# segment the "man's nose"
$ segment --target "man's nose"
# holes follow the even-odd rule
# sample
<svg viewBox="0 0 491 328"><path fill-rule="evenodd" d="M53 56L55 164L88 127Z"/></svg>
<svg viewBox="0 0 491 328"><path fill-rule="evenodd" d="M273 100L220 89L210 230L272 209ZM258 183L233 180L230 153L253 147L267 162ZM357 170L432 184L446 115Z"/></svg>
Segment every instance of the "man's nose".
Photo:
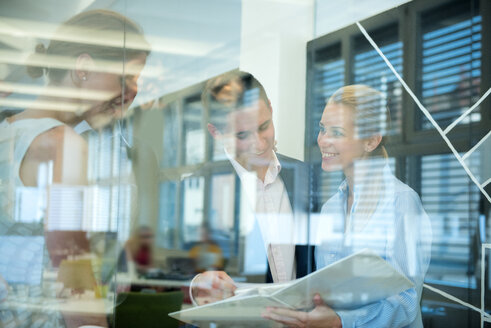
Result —
<svg viewBox="0 0 491 328"><path fill-rule="evenodd" d="M255 132L254 135L254 139L256 147L257 148L262 149L266 146L267 140L266 142L266 138L262 137L260 133L259 132Z"/></svg>

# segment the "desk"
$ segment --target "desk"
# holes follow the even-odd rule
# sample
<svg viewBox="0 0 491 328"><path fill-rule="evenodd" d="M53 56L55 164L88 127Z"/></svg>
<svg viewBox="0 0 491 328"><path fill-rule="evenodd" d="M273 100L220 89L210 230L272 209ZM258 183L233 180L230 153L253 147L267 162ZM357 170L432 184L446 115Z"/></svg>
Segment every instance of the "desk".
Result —
<svg viewBox="0 0 491 328"><path fill-rule="evenodd" d="M42 298L36 301L30 299L23 301L16 299L12 300L8 299L0 305L0 309L7 309L14 310L21 309L33 312L60 312L68 314L73 314L82 315L87 314L104 315L112 313L114 305L112 301L105 299L84 299L73 297L75 298L63 299Z"/></svg>
<svg viewBox="0 0 491 328"><path fill-rule="evenodd" d="M35 302L32 300L23 301L15 299L8 299L4 302L0 303L0 311L5 310L23 310L35 313L53 313L58 312L62 314L66 327L75 328L84 325L92 325L104 327L108 327L107 318L113 315L114 311L114 303L111 299L80 299L75 297L67 299L39 299ZM181 309L187 309L192 305L183 304Z"/></svg>
<svg viewBox="0 0 491 328"><path fill-rule="evenodd" d="M117 274L113 282L117 284L127 284L145 286L168 287L180 288L181 287L189 287L192 280L172 280L150 279L132 277L126 274Z"/></svg>
<svg viewBox="0 0 491 328"><path fill-rule="evenodd" d="M119 284L131 284L145 286L169 287L173 287L177 288L182 287L189 287L191 280L170 280L152 279L148 279L136 277L132 277L126 273L119 273L110 281ZM45 270L43 274L43 278L45 281L49 281L56 282L57 278L58 271L51 271Z"/></svg>
<svg viewBox="0 0 491 328"><path fill-rule="evenodd" d="M7 310L18 312L25 312L45 314L49 316L56 313L60 313L62 315L66 328L79 327L83 325L93 325L103 327L108 327L107 317L111 315L114 311L114 305L111 300L101 299L89 299L78 298L77 297L66 299L54 299L50 298L30 299L25 300L8 298L4 302L0 304L0 311Z"/></svg>

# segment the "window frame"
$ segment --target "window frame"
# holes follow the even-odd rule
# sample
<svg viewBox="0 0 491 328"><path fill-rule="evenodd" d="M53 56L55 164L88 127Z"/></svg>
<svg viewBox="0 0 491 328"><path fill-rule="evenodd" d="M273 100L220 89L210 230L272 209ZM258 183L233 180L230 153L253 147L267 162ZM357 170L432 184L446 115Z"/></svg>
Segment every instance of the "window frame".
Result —
<svg viewBox="0 0 491 328"><path fill-rule="evenodd" d="M158 99L158 108L153 109L160 111L162 122L165 122L165 112L173 103L177 108L178 144L176 156L177 160L176 165L171 167L159 167L158 185L167 182L176 182L176 204L174 222L174 245L171 246L173 250L183 249L186 245L184 241L183 228L184 223L183 212L183 177L192 176L204 178L203 213L203 222L210 222L211 191L213 175L233 172L229 170L230 165L228 159L213 161L212 145L213 140L207 130L207 124L209 121L209 107L204 105L201 117L201 128L205 134L204 149L204 157L201 163L187 164L185 155L186 147L185 143L184 112L186 104L191 99L199 99L207 81L204 81L164 96ZM234 202L234 237L230 242L230 256L235 257L239 255L240 235L238 220L240 201L240 191L236 188L236 194ZM137 116L143 115L144 110L137 109ZM160 225L160 214L158 214L158 220L157 225ZM162 134L162 149L164 140ZM158 209L156 213L161 213ZM206 165L212 163L214 165ZM161 162L162 158L158 160Z"/></svg>
<svg viewBox="0 0 491 328"><path fill-rule="evenodd" d="M403 89L402 99L401 128L400 135L391 139L391 144L388 148L389 154L396 158L396 176L407 183L421 195L421 156L452 153L436 129L432 128L427 130L417 129L418 115L423 115L408 93ZM421 63L421 42L422 37L421 16L428 11L454 2L454 0L436 0L432 1L414 0L410 2L364 20L360 22L368 32L379 29L394 23L398 25L399 40L403 43L403 64L402 77L414 93L420 98L417 81L419 72L413 69ZM352 84L354 80L354 44L356 39L361 33L356 25L352 25L316 38L307 44L306 109L305 148L305 161L309 162L316 159L315 153L319 152L316 145L311 143L315 127L311 121L314 114L315 104L315 96L313 92L315 85L315 68L317 52L340 43L341 49L340 59L345 61L345 85ZM480 105L481 121L457 125L452 131L452 143L458 152L465 152L470 149L483 137L487 134L491 125L491 95ZM491 53L491 2L486 0L477 0L479 7L479 12L481 16L481 74L480 97L491 87L491 64L484 56ZM475 304L479 303L480 289L476 289L438 285L438 287ZM433 301L439 299L433 294L425 293L425 300ZM314 196L312 208L319 210L325 199L316 204ZM491 304L491 293L487 293L486 304ZM319 194L318 188L310 191L312 196ZM490 204L486 203L486 214L490 209ZM473 245L469 245L472 253ZM491 282L487 281L488 287Z"/></svg>

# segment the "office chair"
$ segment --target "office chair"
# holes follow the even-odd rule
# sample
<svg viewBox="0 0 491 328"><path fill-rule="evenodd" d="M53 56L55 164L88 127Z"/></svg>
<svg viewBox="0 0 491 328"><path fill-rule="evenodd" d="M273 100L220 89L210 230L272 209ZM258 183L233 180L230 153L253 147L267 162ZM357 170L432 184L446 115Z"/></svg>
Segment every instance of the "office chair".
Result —
<svg viewBox="0 0 491 328"><path fill-rule="evenodd" d="M135 327L150 328L163 327L168 328L179 327L179 321L168 316L168 313L174 312L181 309L183 298L183 294L180 290L176 292L170 292L150 294L146 293L139 293L131 292L118 294L115 311L114 324L114 328L131 328Z"/></svg>

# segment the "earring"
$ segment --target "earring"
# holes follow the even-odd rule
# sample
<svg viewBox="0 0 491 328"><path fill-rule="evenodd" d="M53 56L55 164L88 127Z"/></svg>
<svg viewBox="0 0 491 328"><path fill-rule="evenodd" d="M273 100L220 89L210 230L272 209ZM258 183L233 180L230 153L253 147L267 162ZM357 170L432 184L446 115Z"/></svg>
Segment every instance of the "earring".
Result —
<svg viewBox="0 0 491 328"><path fill-rule="evenodd" d="M84 76L82 76L82 80L85 81L87 80L87 78L84 74Z"/></svg>

